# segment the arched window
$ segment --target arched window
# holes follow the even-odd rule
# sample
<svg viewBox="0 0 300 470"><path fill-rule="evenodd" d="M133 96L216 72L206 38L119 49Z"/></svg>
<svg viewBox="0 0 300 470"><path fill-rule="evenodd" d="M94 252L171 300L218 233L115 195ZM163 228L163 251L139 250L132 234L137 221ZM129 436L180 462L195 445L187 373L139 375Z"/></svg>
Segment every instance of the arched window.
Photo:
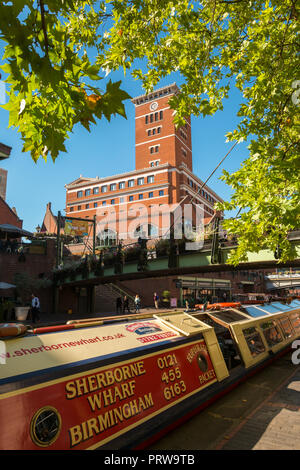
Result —
<svg viewBox="0 0 300 470"><path fill-rule="evenodd" d="M98 245L102 247L106 247L115 246L117 245L117 234L115 231L108 229L106 229L98 233L97 237Z"/></svg>
<svg viewBox="0 0 300 470"><path fill-rule="evenodd" d="M149 223L146 231L146 226L142 226L140 225L135 229L134 234L134 238L140 238L138 237L145 238L154 238L158 237L159 233L157 225L150 224Z"/></svg>

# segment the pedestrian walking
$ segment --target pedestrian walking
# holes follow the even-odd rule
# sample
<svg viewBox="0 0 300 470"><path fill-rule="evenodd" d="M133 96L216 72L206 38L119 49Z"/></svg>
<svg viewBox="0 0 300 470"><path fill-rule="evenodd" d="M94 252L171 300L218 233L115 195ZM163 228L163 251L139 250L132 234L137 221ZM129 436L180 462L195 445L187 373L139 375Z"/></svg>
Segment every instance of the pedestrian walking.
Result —
<svg viewBox="0 0 300 470"><path fill-rule="evenodd" d="M154 304L156 309L158 309L158 305L159 297L156 292L155 292L153 296Z"/></svg>
<svg viewBox="0 0 300 470"><path fill-rule="evenodd" d="M32 294L31 313L32 318L32 322L35 323L39 321L40 319L40 301L38 297L33 294Z"/></svg>
<svg viewBox="0 0 300 470"><path fill-rule="evenodd" d="M140 311L141 301L139 296L138 293L135 297L134 303L135 305L135 313L139 313Z"/></svg>

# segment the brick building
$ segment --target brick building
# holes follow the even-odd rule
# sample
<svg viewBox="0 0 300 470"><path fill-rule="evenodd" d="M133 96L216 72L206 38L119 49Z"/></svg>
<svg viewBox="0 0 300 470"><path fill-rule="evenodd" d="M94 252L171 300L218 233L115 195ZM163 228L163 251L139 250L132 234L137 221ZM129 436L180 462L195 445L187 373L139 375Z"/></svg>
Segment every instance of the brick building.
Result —
<svg viewBox="0 0 300 470"><path fill-rule="evenodd" d="M6 197L7 179L7 170L0 168L0 196L5 202ZM8 146L4 144L0 143L0 160L3 160L9 158L11 151L11 147Z"/></svg>
<svg viewBox="0 0 300 470"><path fill-rule="evenodd" d="M51 234L57 234L57 216L54 215L51 208L51 202L50 202L48 203L47 203L45 215L42 224L40 231L43 233L44 232Z"/></svg>
<svg viewBox="0 0 300 470"><path fill-rule="evenodd" d="M135 109L135 168L129 172L112 176L98 177L86 177L81 175L78 179L66 185L66 216L92 219L96 215L98 235L104 244L106 222L115 217L115 225L110 225L116 233L116 238L122 238L126 244L132 242L132 238L140 236L139 224L144 224L142 230L146 236L155 238L166 234L169 226L169 219L164 217L164 207L176 207L184 199L185 203L204 204L204 224L208 223L215 213L214 204L222 199L193 172L192 139L191 119L187 116L185 125L176 129L173 120L173 111L168 104L170 97L180 92L175 83L145 95L139 96L132 99ZM201 275L183 277L171 276L121 282L119 286L129 293L140 293L144 306L153 304L153 292L158 292L160 296L164 290L168 290L171 296L182 302L189 296L197 296L204 292L211 296L216 295L222 299L225 292L228 299L234 292L244 292L246 287L252 290L264 290L259 281L261 277L249 278L249 273L241 274L227 271L221 275L209 273ZM103 301L105 288L100 285L95 288L95 311L101 311L105 307ZM68 246L73 253L83 254L79 245ZM149 216L155 207L160 209L159 216L150 220ZM193 212L191 223L195 224ZM110 310L115 309L112 301Z"/></svg>
<svg viewBox="0 0 300 470"><path fill-rule="evenodd" d="M0 197L0 225L5 224L9 224L19 228L22 228L23 222L19 217L17 214L15 207L11 208L10 207L2 197Z"/></svg>
<svg viewBox="0 0 300 470"><path fill-rule="evenodd" d="M105 238L108 234L106 227L108 221L116 240L120 238L124 240L124 244L132 242L132 238L138 239L142 232L148 237L159 238L167 233L170 220L164 217L164 208L175 208L180 202L204 205L204 224L209 223L215 213L215 203L222 200L214 190L208 186L193 172L192 139L191 118L187 117L184 127L176 128L173 122L173 111L169 105L169 98L180 92L175 83L145 95L133 98L132 102L135 107L135 166L133 170L122 174L100 177L86 177L82 175L74 181L66 185L66 216L91 220L96 216L97 232L101 244L105 245ZM135 280L120 281L117 286L132 296L137 293L141 296L143 306L153 306L153 292L157 292L161 298L166 289L179 304L184 305L185 299L207 296L221 300L231 298L234 294L249 292L261 292L265 290L262 272L239 272L234 270L217 273L205 273L192 276L168 276ZM107 287L99 284L88 294L87 289L78 287L78 294L73 294L71 288L60 295L60 308L65 309L69 306L74 312L78 311L84 313L92 308L96 311L113 311L115 307L115 299ZM55 219L48 206L43 225L55 224ZM67 246L72 253L82 255L82 243ZM150 219L154 208L159 209L158 217ZM194 212L190 223L195 226ZM110 224L113 219L116 225Z"/></svg>
<svg viewBox="0 0 300 470"><path fill-rule="evenodd" d="M55 240L48 240L44 242L34 241L24 244L19 243L13 250L8 248L3 244L7 239L12 240L17 236L13 234L15 226L19 229L23 229L23 220L20 219L14 207L11 208L5 200L7 181L7 170L0 168L0 266L0 282L4 282L15 285L15 275L20 275L24 276L24 281L33 282L40 281L47 278L51 272L55 264L56 254ZM39 295L43 312L49 312L53 311L53 296L52 287L40 288L36 293ZM9 158L12 148L0 143L0 161ZM17 291L10 289L1 289L0 296L17 299ZM19 234L29 234L29 232L22 230ZM19 251L20 245L23 245L23 252ZM26 300L29 306L30 298L30 294ZM21 235L17 240L21 242Z"/></svg>
<svg viewBox="0 0 300 470"><path fill-rule="evenodd" d="M115 233L116 238L122 238L125 242L137 238L142 230L147 237L156 237L164 235L168 229L169 225L168 217L164 217L167 211L166 207L176 207L186 196L186 202L193 200L191 204L204 204L204 223L208 223L214 213L214 203L222 200L210 187L205 186L198 192L203 183L200 178L193 173L192 154L191 121L188 116L185 125L180 128L176 129L173 122L173 111L168 104L170 97L180 92L176 84L172 84L147 95L137 97L132 100L135 107L135 169L129 172L112 176L87 178L83 176L66 185L66 216L92 219L96 215L98 234L102 240L107 234L106 222L110 222L110 230ZM150 220L150 215L154 213L155 207L155 215Z"/></svg>
<svg viewBox="0 0 300 470"><path fill-rule="evenodd" d="M0 168L0 224L8 224L13 225L19 228L22 228L23 221L18 217L15 207L10 208L6 201L7 179L7 170ZM4 144L0 143L0 160L4 160L10 157L11 147Z"/></svg>

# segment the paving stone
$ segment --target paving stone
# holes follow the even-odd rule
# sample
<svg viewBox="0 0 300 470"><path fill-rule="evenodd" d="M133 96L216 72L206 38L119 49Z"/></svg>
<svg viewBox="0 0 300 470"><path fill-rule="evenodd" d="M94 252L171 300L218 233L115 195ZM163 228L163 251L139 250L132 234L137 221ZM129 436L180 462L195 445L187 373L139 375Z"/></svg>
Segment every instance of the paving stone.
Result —
<svg viewBox="0 0 300 470"><path fill-rule="evenodd" d="M277 361L271 366L245 382L227 395L179 428L174 430L154 445L152 449L167 449L207 450L212 449L221 450L300 450L300 367L293 366L288 355Z"/></svg>

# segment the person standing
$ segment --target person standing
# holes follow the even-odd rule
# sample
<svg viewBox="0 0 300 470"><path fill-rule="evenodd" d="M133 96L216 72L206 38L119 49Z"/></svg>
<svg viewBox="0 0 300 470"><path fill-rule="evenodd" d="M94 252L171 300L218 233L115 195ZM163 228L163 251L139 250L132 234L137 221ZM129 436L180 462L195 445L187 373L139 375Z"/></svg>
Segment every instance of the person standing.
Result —
<svg viewBox="0 0 300 470"><path fill-rule="evenodd" d="M117 313L122 313L122 298L120 297L119 296L116 300L116 309Z"/></svg>
<svg viewBox="0 0 300 470"><path fill-rule="evenodd" d="M126 309L130 314L129 301L129 300L127 296L125 295L123 299L123 312L124 314Z"/></svg>
<svg viewBox="0 0 300 470"><path fill-rule="evenodd" d="M156 309L158 309L158 303L159 297L156 292L155 292L153 296L154 304Z"/></svg>
<svg viewBox="0 0 300 470"><path fill-rule="evenodd" d="M135 313L139 313L140 311L141 301L139 296L138 293L135 297L134 304L135 302Z"/></svg>
<svg viewBox="0 0 300 470"><path fill-rule="evenodd" d="M40 302L38 297L33 294L32 295L32 306L31 311L33 324L39 321L40 319L39 315L40 309Z"/></svg>

